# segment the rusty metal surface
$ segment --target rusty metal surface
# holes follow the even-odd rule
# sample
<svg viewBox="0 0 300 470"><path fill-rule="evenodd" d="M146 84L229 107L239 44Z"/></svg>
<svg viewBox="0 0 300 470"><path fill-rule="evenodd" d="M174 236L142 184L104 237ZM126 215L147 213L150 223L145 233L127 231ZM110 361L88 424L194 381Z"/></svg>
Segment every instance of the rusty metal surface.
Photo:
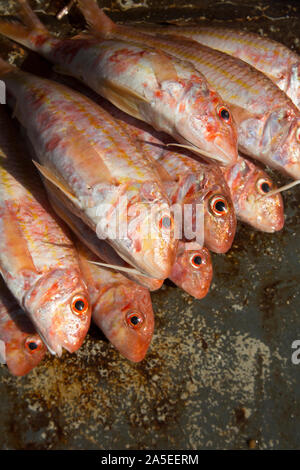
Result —
<svg viewBox="0 0 300 470"><path fill-rule="evenodd" d="M227 255L213 255L214 277L211 291L205 299L197 301L169 283L152 296L156 319L156 331L147 358L139 364L132 364L122 358L93 326L81 351L72 355L66 353L61 360L50 356L26 378L11 377L5 366L0 366L0 449L201 449L208 448L243 449L255 447L263 449L297 449L300 443L300 367L291 363L291 343L300 337L299 295L300 285L299 249L300 235L300 186L285 193L286 225L280 233L270 235L257 232L240 224L233 247ZM163 22L172 19L189 19L227 24L268 35L300 51L299 37L300 9L296 2L258 1L193 1L176 3L165 0L120 0L111 2L107 0L102 3L116 20L141 20ZM82 18L75 10L59 24L53 17L66 2L40 0L32 3L52 29L70 34L83 26ZM0 45L1 55L20 63L23 53L18 46L12 49L12 42L1 39ZM0 0L0 14L14 14L14 2ZM272 172L277 183L285 183L286 179Z"/></svg>

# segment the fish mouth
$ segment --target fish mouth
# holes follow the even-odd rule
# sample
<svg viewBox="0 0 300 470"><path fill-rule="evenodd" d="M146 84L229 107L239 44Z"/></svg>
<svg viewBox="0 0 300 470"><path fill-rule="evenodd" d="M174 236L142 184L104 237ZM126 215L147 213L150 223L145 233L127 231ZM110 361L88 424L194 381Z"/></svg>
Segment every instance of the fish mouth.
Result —
<svg viewBox="0 0 300 470"><path fill-rule="evenodd" d="M119 245L110 240L109 242L119 256L131 266L132 266L140 272L140 275L145 276L145 278L155 279L157 282L162 281L168 277L171 271L172 267L172 260L173 256L167 256L162 259L160 264L156 262L154 264L154 253L156 252L155 248L151 250L151 253L145 256L140 259L129 253ZM170 252L170 247L169 250L166 246L165 252Z"/></svg>
<svg viewBox="0 0 300 470"><path fill-rule="evenodd" d="M214 146L218 149L219 153L219 157L221 160L223 165L226 166L230 166L234 165L237 161L238 157L238 151L237 142L231 142L226 139L222 136L217 136L214 141Z"/></svg>

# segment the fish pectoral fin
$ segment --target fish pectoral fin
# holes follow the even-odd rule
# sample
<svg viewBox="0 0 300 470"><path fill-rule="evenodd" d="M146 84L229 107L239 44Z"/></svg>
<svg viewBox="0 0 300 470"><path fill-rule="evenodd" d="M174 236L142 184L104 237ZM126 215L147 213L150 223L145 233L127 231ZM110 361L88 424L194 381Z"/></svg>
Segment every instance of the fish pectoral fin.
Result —
<svg viewBox="0 0 300 470"><path fill-rule="evenodd" d="M34 164L44 178L51 183L63 193L71 202L77 206L78 206L78 201L77 197L73 194L64 182L60 181L58 177L49 169L34 160L32 160Z"/></svg>
<svg viewBox="0 0 300 470"><path fill-rule="evenodd" d="M230 103L229 107L232 114L233 118L237 125L241 122L248 119L254 118L257 116L256 115L244 108L237 105L234 105Z"/></svg>
<svg viewBox="0 0 300 470"><path fill-rule="evenodd" d="M126 113L138 119L141 119L141 115L139 109L139 105L146 103L149 104L149 100L145 97L137 93L132 90L114 82L106 79L102 79L100 83L103 93L103 95L117 107Z"/></svg>
<svg viewBox="0 0 300 470"><path fill-rule="evenodd" d="M60 64L54 64L52 68L53 72L58 74L67 76L72 77L71 73Z"/></svg>
<svg viewBox="0 0 300 470"><path fill-rule="evenodd" d="M157 82L159 86L165 81L178 81L178 77L177 72L172 59L165 52L161 51L156 51L151 57L151 62L152 66Z"/></svg>
<svg viewBox="0 0 300 470"><path fill-rule="evenodd" d="M166 182L171 182L175 180L173 179L169 173L163 166L160 162L154 159L150 153L144 153L144 158L148 161L150 166L157 175L159 181Z"/></svg>

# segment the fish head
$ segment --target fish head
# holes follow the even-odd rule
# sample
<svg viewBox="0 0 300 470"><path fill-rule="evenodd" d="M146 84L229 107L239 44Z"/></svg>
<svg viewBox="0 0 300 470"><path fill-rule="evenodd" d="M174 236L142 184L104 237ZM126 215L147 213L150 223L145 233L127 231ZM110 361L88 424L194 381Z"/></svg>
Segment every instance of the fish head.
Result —
<svg viewBox="0 0 300 470"><path fill-rule="evenodd" d="M226 253L230 248L233 241L236 229L236 218L234 208L229 189L220 169L216 166L212 165L207 165L207 171L201 173L203 175L199 181L199 187L195 189L195 192L191 194L191 201L196 209L192 212L192 225L194 233L198 233L197 240L199 243L203 242L208 249L216 253ZM186 205L190 202L189 197L186 197L184 203L184 210L186 214ZM203 235L199 238L200 228ZM186 215L184 215L185 225L186 227Z"/></svg>
<svg viewBox="0 0 300 470"><path fill-rule="evenodd" d="M219 95L202 83L201 85L193 84L184 95L178 106L176 124L177 138L181 143L194 146L194 152L213 160L224 166L231 166L236 162L238 154L237 147L237 128L231 112L228 105L224 104Z"/></svg>
<svg viewBox="0 0 300 470"><path fill-rule="evenodd" d="M158 183L149 181L136 186L130 193L128 192L127 208L122 212L122 216L126 223L126 234L123 239L113 240L108 240L122 258L141 272L155 279L166 279L170 274L177 244L174 234L174 220L168 200L162 191Z"/></svg>
<svg viewBox="0 0 300 470"><path fill-rule="evenodd" d="M263 149L268 149L271 159L272 166L282 171L283 169L289 175L296 179L300 179L300 119L293 110L287 109L278 109L270 114L265 122L261 141Z"/></svg>
<svg viewBox="0 0 300 470"><path fill-rule="evenodd" d="M134 283L123 278L123 281L106 288L98 291L98 296L95 302L93 302L93 319L116 349L125 357L134 362L140 362L144 357L150 344L154 329L154 318L150 295L148 290Z"/></svg>
<svg viewBox="0 0 300 470"><path fill-rule="evenodd" d="M14 339L5 343L5 357L6 363L11 373L16 376L22 376L28 373L40 363L46 353L46 349L39 335L35 334L30 335L20 331L17 335L14 335Z"/></svg>
<svg viewBox="0 0 300 470"><path fill-rule="evenodd" d="M271 178L261 169L257 167L251 174L243 189L240 194L238 203L239 207L239 218L258 230L271 233L282 229L284 224L284 206L282 198L279 193L268 196L268 192L272 191L276 188Z"/></svg>
<svg viewBox="0 0 300 470"><path fill-rule="evenodd" d="M40 279L26 295L24 302L24 307L30 314L30 318L39 334L51 353L61 356L63 348L71 353L75 351L82 345L90 324L91 314L91 309L89 295L81 273L77 267L65 269L56 269L41 277Z"/></svg>
<svg viewBox="0 0 300 470"><path fill-rule="evenodd" d="M7 365L11 373L16 376L22 376L26 374L39 364L46 352L46 348L38 334L37 335L31 322L24 312L18 305L14 305L10 314L12 319L10 321L8 327L11 331L7 341L1 341L3 348L2 354L2 359Z"/></svg>
<svg viewBox="0 0 300 470"><path fill-rule="evenodd" d="M205 247L201 247L198 243L194 242L185 243L179 241L175 262L173 266L170 278L176 285L180 287L194 297L200 299L206 296L210 286L213 272L211 259L209 251Z"/></svg>

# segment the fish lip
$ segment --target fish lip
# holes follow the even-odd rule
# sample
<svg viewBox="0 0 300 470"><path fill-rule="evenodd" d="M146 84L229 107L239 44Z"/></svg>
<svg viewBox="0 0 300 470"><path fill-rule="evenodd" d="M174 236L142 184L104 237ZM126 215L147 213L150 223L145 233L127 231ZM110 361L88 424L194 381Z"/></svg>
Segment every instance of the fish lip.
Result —
<svg viewBox="0 0 300 470"><path fill-rule="evenodd" d="M62 346L60 343L56 343L56 346L52 345L50 346L49 342L46 340L44 335L39 331L38 332L38 333L42 340L45 345L51 354L55 356L61 357L62 353ZM55 343L55 341L52 342Z"/></svg>
<svg viewBox="0 0 300 470"><path fill-rule="evenodd" d="M238 157L238 153L237 144L235 149L234 156L230 155L233 153L231 151L229 152L217 143L218 141L222 141L222 137L218 136L214 139L214 144L220 151L221 155L216 155L214 151L212 151L201 149L193 144L193 143L184 137L180 134L178 134L178 140L184 144L184 145L188 146L190 150L201 157L206 161L211 162L212 159L217 162L223 166L233 166L236 162Z"/></svg>
<svg viewBox="0 0 300 470"><path fill-rule="evenodd" d="M221 136L217 136L214 141L214 145L219 149L223 156L223 165L226 166L232 166L237 162L238 156L238 151L237 142L236 145L230 144L232 145L228 144L225 146L221 144L224 143L224 138Z"/></svg>

